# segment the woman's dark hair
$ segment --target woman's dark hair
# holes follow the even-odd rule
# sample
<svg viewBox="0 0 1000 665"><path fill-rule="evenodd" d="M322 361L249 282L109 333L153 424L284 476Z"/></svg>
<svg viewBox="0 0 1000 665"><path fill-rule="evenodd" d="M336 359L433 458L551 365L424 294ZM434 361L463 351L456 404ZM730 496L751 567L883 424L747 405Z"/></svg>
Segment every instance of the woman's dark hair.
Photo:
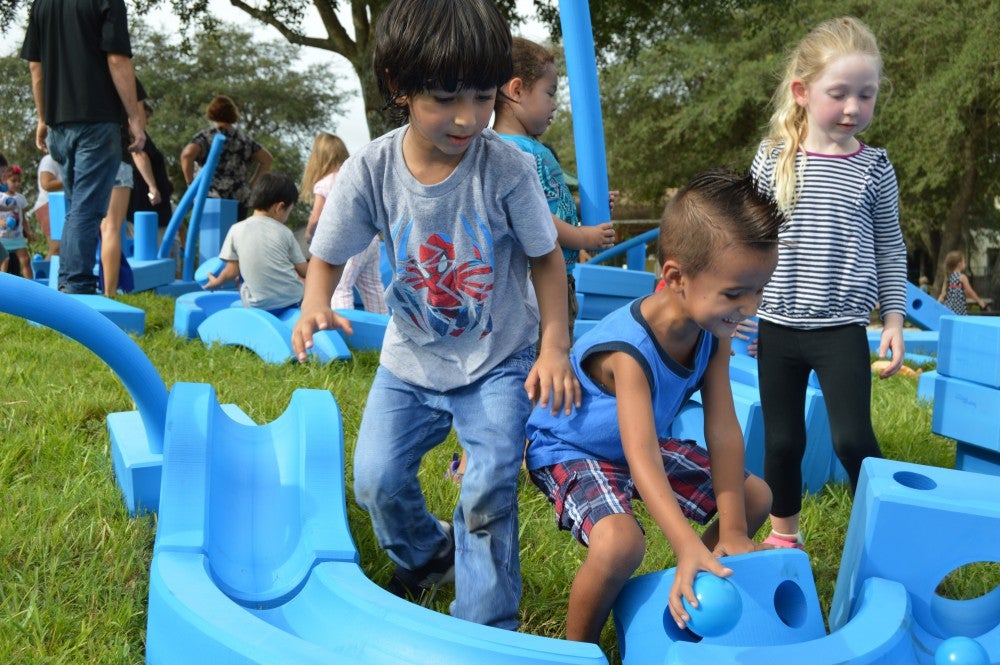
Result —
<svg viewBox="0 0 1000 665"><path fill-rule="evenodd" d="M261 175L251 192L249 204L253 210L266 210L277 203L283 203L287 205L293 204L298 199L298 189L293 180L285 174L278 172L271 172Z"/></svg>
<svg viewBox="0 0 1000 665"><path fill-rule="evenodd" d="M379 89L388 109L395 111L405 119L408 113L408 106L395 103L400 96L409 96L434 89L452 92L462 89L486 90L499 87L512 77L511 38L508 24L491 0L394 0L377 19L373 66Z"/></svg>

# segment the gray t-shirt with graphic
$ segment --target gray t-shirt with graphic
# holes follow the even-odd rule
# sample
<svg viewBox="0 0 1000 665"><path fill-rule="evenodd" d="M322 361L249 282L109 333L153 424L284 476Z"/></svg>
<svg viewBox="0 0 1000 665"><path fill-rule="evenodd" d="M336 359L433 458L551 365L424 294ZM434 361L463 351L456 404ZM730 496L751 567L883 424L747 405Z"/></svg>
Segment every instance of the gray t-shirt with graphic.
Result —
<svg viewBox="0 0 1000 665"><path fill-rule="evenodd" d="M299 304L302 299L304 287L294 266L305 261L300 245L289 228L277 220L266 216L255 215L233 225L229 230L220 250L220 258L227 261L238 261L243 282L241 296L246 306L271 310Z"/></svg>
<svg viewBox="0 0 1000 665"><path fill-rule="evenodd" d="M528 274L528 258L545 255L556 247L555 228L531 158L487 129L471 143L458 166L443 182L423 186L408 170L401 152L405 126L378 138L344 163L324 207L310 248L312 255L337 266L364 249L376 233L382 233L393 276L386 300L393 313L382 345L381 364L404 381L442 391L473 383L509 356L537 342L538 310Z"/></svg>

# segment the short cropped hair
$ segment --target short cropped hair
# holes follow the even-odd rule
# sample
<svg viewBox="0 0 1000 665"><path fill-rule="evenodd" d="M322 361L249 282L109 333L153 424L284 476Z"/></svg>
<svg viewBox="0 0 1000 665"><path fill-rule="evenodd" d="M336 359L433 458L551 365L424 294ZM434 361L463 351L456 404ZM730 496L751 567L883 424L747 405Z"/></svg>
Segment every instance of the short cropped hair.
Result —
<svg viewBox="0 0 1000 665"><path fill-rule="evenodd" d="M288 176L279 172L269 172L261 175L251 191L249 205L254 210L266 210L278 203L282 203L286 205L292 205L298 199L298 190L293 180Z"/></svg>
<svg viewBox="0 0 1000 665"><path fill-rule="evenodd" d="M405 118L409 112L407 106L395 104L398 98L436 89L452 92L462 89L485 90L500 87L512 77L511 30L492 0L394 0L378 17L373 55L373 66L379 89L388 109Z"/></svg>
<svg viewBox="0 0 1000 665"><path fill-rule="evenodd" d="M779 229L786 220L771 196L760 192L749 175L718 167L698 174L672 198L666 207L660 225L658 252L660 264L672 259L677 261L689 275L695 275L711 267L713 257L727 247L745 247L755 249L777 248Z"/></svg>
<svg viewBox="0 0 1000 665"><path fill-rule="evenodd" d="M219 95L211 101L206 109L206 118L212 122L219 122L231 124L238 122L239 118L239 111L234 101L229 96Z"/></svg>

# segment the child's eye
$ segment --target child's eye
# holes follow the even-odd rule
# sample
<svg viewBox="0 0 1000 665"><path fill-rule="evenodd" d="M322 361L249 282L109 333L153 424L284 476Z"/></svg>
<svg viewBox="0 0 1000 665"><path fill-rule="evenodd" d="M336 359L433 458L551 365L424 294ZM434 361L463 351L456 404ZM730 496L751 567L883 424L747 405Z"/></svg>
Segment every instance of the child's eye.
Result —
<svg viewBox="0 0 1000 665"><path fill-rule="evenodd" d="M477 101L481 102L485 102L489 103L494 101L495 99L493 94L478 94L477 97Z"/></svg>
<svg viewBox="0 0 1000 665"><path fill-rule="evenodd" d="M447 104L452 102L455 98L452 96L433 96L434 101L439 104Z"/></svg>

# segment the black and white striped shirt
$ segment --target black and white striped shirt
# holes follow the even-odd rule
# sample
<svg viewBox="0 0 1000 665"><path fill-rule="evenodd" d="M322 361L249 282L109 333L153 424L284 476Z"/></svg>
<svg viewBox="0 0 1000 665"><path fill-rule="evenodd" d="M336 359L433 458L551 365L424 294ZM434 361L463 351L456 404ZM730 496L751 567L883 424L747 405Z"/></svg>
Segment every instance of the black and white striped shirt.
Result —
<svg viewBox="0 0 1000 665"><path fill-rule="evenodd" d="M765 288L759 317L773 323L803 329L821 328L849 324L868 325L872 309L879 304L881 316L894 312L906 315L906 250L898 220L898 186L894 170L884 149L863 145L853 154L835 156L801 152L797 155L799 169L805 159L804 179L800 180L797 199L789 220L780 231L779 263L771 280ZM759 187L772 193L775 161L782 147L767 147L762 143L753 161L752 174Z"/></svg>

